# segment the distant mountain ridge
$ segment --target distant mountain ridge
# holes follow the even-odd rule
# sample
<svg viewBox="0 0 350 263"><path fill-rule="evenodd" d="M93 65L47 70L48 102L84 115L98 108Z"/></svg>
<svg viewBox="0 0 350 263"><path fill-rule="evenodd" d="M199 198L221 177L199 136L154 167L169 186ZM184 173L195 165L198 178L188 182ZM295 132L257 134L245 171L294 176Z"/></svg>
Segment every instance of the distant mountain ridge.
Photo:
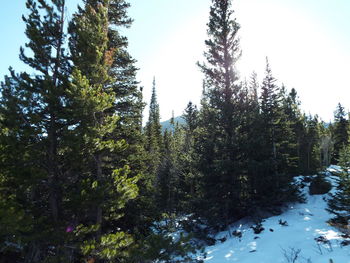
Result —
<svg viewBox="0 0 350 263"><path fill-rule="evenodd" d="M160 123L162 127L162 132L164 132L165 130L169 130L173 127L171 127L171 122L170 124L171 119L164 121ZM186 123L185 122L185 121L182 116L178 116L174 118L175 125L177 123L181 125Z"/></svg>

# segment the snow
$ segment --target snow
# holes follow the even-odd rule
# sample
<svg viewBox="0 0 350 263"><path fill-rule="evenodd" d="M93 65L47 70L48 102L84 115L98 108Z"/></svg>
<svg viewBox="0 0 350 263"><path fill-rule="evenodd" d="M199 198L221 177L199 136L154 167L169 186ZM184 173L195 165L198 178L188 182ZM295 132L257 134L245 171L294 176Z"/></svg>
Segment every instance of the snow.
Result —
<svg viewBox="0 0 350 263"><path fill-rule="evenodd" d="M249 228L254 224L241 222L231 226L229 231L219 233L215 238L218 239L226 237L226 241L222 243L218 240L215 246L210 246L206 248L207 256L203 259L205 263L223 263L228 262L253 263L329 263L331 258L336 263L350 263L350 246L341 246L342 237L342 233L335 228L326 223L333 216L326 211L328 194L310 196L308 193L308 186L303 189L307 199L305 203L289 205L288 209L283 214L265 219L262 223L265 230L259 234L254 234L253 229ZM331 173L340 169L336 166L331 166L325 174L327 178L330 182L335 183L336 179ZM243 232L241 238L229 234L236 230ZM280 225L278 220L287 221L288 226ZM319 243L314 239L318 237Z"/></svg>

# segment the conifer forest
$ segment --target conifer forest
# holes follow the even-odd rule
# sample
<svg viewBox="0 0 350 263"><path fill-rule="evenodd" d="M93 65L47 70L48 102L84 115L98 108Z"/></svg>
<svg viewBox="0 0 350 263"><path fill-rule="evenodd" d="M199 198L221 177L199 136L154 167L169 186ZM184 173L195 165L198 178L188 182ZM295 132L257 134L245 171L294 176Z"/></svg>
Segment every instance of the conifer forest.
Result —
<svg viewBox="0 0 350 263"><path fill-rule="evenodd" d="M350 170L349 115L343 104L329 110L335 114L331 123L322 121L317 115L306 114L301 108L301 102L296 89L278 83L268 57L262 82L254 72L245 79L240 76L236 66L244 49L240 44L239 34L241 25L236 21L234 0L212 0L208 20L203 61L196 62L203 79L202 93L199 106L189 101L180 119L173 116L165 129L161 121L156 78L152 84L151 101L144 101L142 88L137 77L136 59L128 50L128 40L124 33L132 24L133 18L128 16L128 0L84 0L68 20L66 13L66 0L25 0L27 13L23 15L27 42L20 48L19 57L29 70L20 71L10 67L7 75L1 76L0 97L0 263L84 263L107 263L206 262L198 256L204 248L217 242L214 236L243 218L257 219L281 214L286 204L305 202L305 196L295 179L315 175L316 192L327 186L323 171L331 165L338 165L341 169L336 190L330 194L327 208L332 215L331 223L347 228L350 224Z"/></svg>

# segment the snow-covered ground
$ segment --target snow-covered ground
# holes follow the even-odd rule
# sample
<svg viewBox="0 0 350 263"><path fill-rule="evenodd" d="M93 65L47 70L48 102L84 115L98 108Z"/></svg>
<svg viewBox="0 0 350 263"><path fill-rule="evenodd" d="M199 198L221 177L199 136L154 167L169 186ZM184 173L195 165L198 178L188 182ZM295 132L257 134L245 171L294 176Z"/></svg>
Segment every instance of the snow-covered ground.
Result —
<svg viewBox="0 0 350 263"><path fill-rule="evenodd" d="M228 231L220 233L216 236L216 239L227 237L226 241L222 243L218 240L217 245L206 247L207 256L204 262L209 263L223 263L228 262L253 263L329 263L331 258L336 263L350 263L350 246L342 246L341 243L344 239L341 237L342 233L335 228L328 225L326 221L333 217L325 209L327 206L326 200L329 194L309 196L308 191L308 187L305 187L306 203L300 204L290 205L288 210L282 214L278 216L271 217L263 221L262 224L265 230L259 234L254 234L253 229L250 228L251 224L236 225L231 227L230 232L238 230L243 234L241 238L234 236L229 237ZM287 221L288 226L280 225L278 220ZM330 181L334 182L334 180L328 171L327 176ZM323 239L324 243L315 241L316 238ZM328 170L334 170L338 167L332 166Z"/></svg>

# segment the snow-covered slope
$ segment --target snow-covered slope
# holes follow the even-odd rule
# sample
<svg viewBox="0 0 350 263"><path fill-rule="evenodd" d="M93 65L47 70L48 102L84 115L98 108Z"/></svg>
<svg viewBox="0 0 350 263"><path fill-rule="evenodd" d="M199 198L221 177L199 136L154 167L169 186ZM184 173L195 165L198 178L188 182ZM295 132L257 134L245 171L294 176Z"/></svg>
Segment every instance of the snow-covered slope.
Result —
<svg viewBox="0 0 350 263"><path fill-rule="evenodd" d="M327 206L326 199L329 195L316 195L310 196L308 193L308 187L304 187L307 203L290 205L288 210L279 216L271 217L263 221L262 224L265 230L258 234L254 234L253 229L250 228L251 224L236 225L231 227L230 232L237 231L241 231L242 237L230 236L228 231L220 233L216 236L216 239L227 237L226 241L206 248L207 256L204 261L208 263L223 263L228 262L251 263L329 263L331 258L336 263L350 263L350 246L342 246L342 233L335 228L328 225L326 221L333 217L325 209ZM280 225L278 220L287 221L288 226ZM332 176L328 173L329 180L332 181ZM328 169L336 169L336 167L331 167Z"/></svg>

